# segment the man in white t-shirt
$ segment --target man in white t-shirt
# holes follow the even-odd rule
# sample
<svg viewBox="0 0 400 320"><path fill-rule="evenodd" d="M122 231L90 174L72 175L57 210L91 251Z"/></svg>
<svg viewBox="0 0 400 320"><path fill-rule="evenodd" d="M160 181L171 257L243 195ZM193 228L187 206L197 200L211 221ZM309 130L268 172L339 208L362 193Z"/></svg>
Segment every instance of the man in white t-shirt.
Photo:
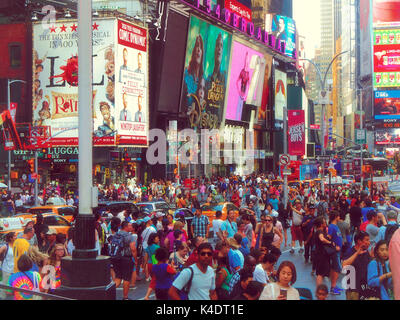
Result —
<svg viewBox="0 0 400 320"><path fill-rule="evenodd" d="M275 263L276 265L277 259L274 255L270 254L267 254L263 256L261 263L257 265L254 271L253 276L253 280L261 283L265 286L267 284L272 280L269 278L273 276L274 268Z"/></svg>
<svg viewBox="0 0 400 320"><path fill-rule="evenodd" d="M219 240L224 240L222 239L221 239L220 234L221 227L224 222L221 218L222 217L222 213L221 211L217 211L216 214L216 218L217 219L213 220L212 225L214 237L213 239L214 241L213 245L215 246L215 245Z"/></svg>
<svg viewBox="0 0 400 320"><path fill-rule="evenodd" d="M215 273L213 269L210 265L212 261L213 250L211 245L208 243L203 243L198 248L198 262L190 267L183 270L175 280L169 290L169 297L173 300L181 300L179 293L179 291L186 287L190 281L191 275L193 274L191 285L188 294L188 300L217 300L217 295L215 289Z"/></svg>
<svg viewBox="0 0 400 320"><path fill-rule="evenodd" d="M157 233L156 228L154 228L152 220L148 217L146 217L142 220L146 223L146 228L142 233L142 244L143 250L146 250L148 246L148 242L149 236L153 233Z"/></svg>

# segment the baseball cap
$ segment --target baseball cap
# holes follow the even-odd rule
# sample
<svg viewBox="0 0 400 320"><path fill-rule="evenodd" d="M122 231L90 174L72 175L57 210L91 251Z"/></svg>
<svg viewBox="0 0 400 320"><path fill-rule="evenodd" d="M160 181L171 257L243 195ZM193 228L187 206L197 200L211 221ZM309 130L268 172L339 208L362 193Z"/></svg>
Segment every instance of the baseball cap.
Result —
<svg viewBox="0 0 400 320"><path fill-rule="evenodd" d="M30 222L35 222L31 219L25 219L24 222L23 227L27 226Z"/></svg>
<svg viewBox="0 0 400 320"><path fill-rule="evenodd" d="M150 217L146 217L142 220L145 224L146 223L151 220Z"/></svg>
<svg viewBox="0 0 400 320"><path fill-rule="evenodd" d="M160 218L165 216L165 213L161 212L157 212L155 216L157 217L155 218Z"/></svg>
<svg viewBox="0 0 400 320"><path fill-rule="evenodd" d="M47 235L57 235L57 231L55 229L49 228L49 229L46 234Z"/></svg>

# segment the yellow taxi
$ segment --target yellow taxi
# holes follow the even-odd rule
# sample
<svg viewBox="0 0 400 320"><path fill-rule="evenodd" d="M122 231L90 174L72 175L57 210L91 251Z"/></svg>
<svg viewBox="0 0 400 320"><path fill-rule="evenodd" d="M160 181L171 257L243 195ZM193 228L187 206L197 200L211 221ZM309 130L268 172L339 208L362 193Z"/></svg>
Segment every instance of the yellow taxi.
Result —
<svg viewBox="0 0 400 320"><path fill-rule="evenodd" d="M68 231L72 226L71 222L70 222L63 217L58 214L52 213L43 213L43 223L48 226L48 227L57 231L57 233L62 233L67 235ZM26 220L33 220L35 224L36 222L36 214L19 214L13 217L21 219L23 220L23 224L20 231L22 231L23 227L23 226L26 222ZM11 230L6 232L6 233L11 231L15 230Z"/></svg>
<svg viewBox="0 0 400 320"><path fill-rule="evenodd" d="M27 209L30 214L46 213L50 213L51 212L59 215L66 219L67 221L72 222L73 222L75 218L78 214L78 210L77 207L73 206L63 205L55 206L51 205L48 205L44 206L34 207Z"/></svg>
<svg viewBox="0 0 400 320"><path fill-rule="evenodd" d="M227 217L227 213L232 209L235 213L235 218L236 220L239 216L239 210L240 210L237 206L230 202L226 202L222 203L218 203L220 204L214 203L207 203L202 205L201 207L202 213L208 217L210 224L212 224L212 222L215 218L215 215L217 211L221 211L222 215L221 219L226 221Z"/></svg>

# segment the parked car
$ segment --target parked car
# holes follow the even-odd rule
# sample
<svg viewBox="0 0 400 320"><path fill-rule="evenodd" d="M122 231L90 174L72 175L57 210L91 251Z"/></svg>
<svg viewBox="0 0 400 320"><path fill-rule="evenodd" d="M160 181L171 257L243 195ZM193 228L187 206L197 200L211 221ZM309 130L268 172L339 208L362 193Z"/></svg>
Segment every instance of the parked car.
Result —
<svg viewBox="0 0 400 320"><path fill-rule="evenodd" d="M151 214L153 212L160 211L166 214L174 214L174 210L167 202L163 201L151 201L147 202L142 202L136 203L140 210L144 211L142 212L147 212L147 214Z"/></svg>
<svg viewBox="0 0 400 320"><path fill-rule="evenodd" d="M147 215L139 209L137 205L131 202L127 201L107 201L105 202L100 202L98 203L98 207L93 209L93 213L99 212L101 214L107 211L109 211L113 216L117 216L118 214L124 210L127 210L128 214L129 212L135 220L144 218Z"/></svg>
<svg viewBox="0 0 400 320"><path fill-rule="evenodd" d="M70 222L74 221L76 217L78 214L78 208L74 206L70 206L64 205L66 206L45 206L33 207L28 209L28 212L34 214L51 212L59 215L63 217L68 221Z"/></svg>

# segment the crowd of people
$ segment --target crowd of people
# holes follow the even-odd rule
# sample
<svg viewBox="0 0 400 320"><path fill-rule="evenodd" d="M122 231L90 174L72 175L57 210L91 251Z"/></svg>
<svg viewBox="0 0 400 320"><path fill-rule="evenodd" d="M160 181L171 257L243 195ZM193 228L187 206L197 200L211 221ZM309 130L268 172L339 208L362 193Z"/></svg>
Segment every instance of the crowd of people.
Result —
<svg viewBox="0 0 400 320"><path fill-rule="evenodd" d="M393 237L400 236L397 223L400 206L394 197L387 197L386 189L362 190L356 185L335 186L330 194L322 192L319 185L300 186L290 190L287 204L283 200L283 184L273 182L275 178L271 175L252 175L244 177L235 176L225 177L201 178L191 181L193 193L179 183L152 180L148 185L133 184L104 187L99 185L100 199L142 201L163 200L176 206L178 214L174 216L161 212L155 212L142 219L136 220L126 212L110 217L96 212L96 243L99 253L111 257L111 276L117 286L123 285L123 298L128 299L129 289L135 286L137 281L145 281L149 284L145 299L149 299L154 291L156 299L223 300L297 300L305 298L305 294L296 288L297 272L293 261L280 261L282 251L287 248L291 255L304 255L304 263L312 265L310 277L315 277L316 283L314 294L317 299L324 300L330 295L340 295L345 290L347 300L381 299L386 300L394 299L394 288L391 270L393 266L389 261L389 247ZM54 265L57 276L49 291L59 286L60 258L73 252L73 228L67 238L59 239L51 231L35 225L26 227L19 239L15 240L15 235L7 235L7 246L0 247L0 257L6 252L3 265L13 263L12 270L3 267L3 283L14 284L13 279L27 277L32 284L45 277L40 270L47 264ZM216 211L215 218L205 214L200 207L205 203L217 203L232 202L239 210ZM340 288L339 278L345 267L353 267L355 280L348 287ZM178 210L183 208L189 208L195 216L189 220ZM40 262L32 259L30 251L34 250L41 258ZM29 258L32 262L32 268L27 269ZM66 195L66 199L74 199L74 195ZM36 239L30 237L33 229Z"/></svg>

